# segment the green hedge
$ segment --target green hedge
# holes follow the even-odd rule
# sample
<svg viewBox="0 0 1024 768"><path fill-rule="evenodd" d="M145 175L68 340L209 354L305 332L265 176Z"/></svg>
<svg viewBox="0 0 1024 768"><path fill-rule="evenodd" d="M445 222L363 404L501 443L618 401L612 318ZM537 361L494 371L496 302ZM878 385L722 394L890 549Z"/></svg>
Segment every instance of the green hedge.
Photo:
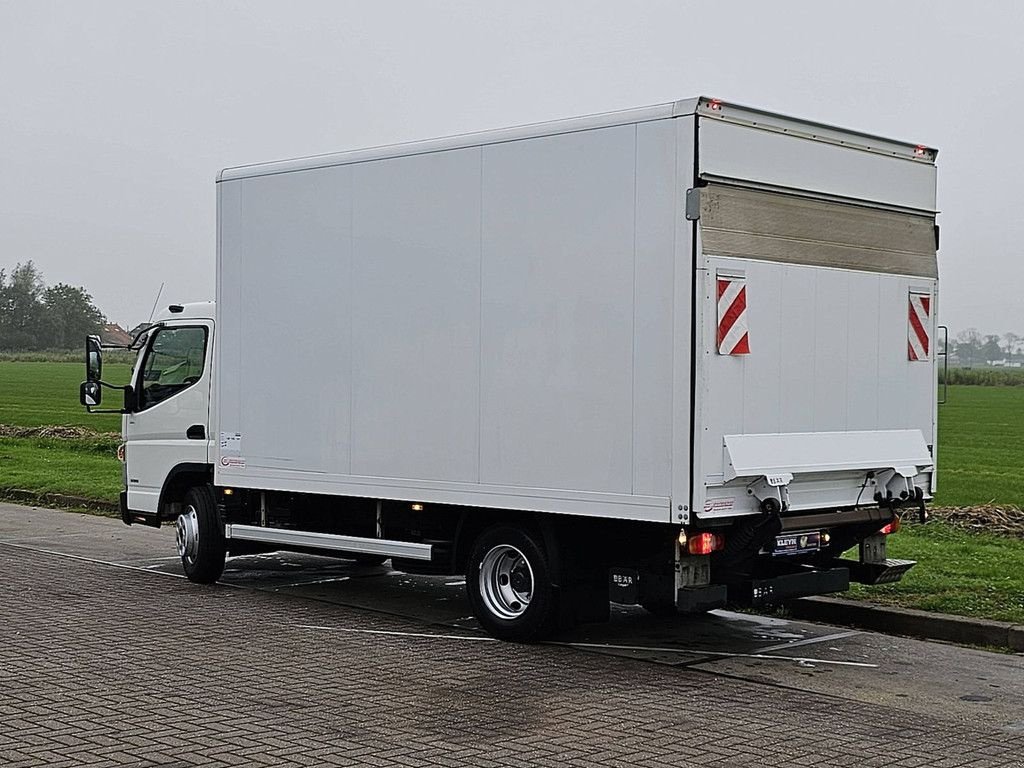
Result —
<svg viewBox="0 0 1024 768"><path fill-rule="evenodd" d="M0 351L0 362L14 362L81 363L84 371L84 339L83 346L81 350L53 350L18 352ZM115 349L103 350L103 362L134 364L138 356L138 352Z"/></svg>
<svg viewBox="0 0 1024 768"><path fill-rule="evenodd" d="M948 369L948 384L953 385L1002 386L1024 386L1024 369L984 368L952 368ZM943 383L944 375L940 366L939 375L939 382Z"/></svg>

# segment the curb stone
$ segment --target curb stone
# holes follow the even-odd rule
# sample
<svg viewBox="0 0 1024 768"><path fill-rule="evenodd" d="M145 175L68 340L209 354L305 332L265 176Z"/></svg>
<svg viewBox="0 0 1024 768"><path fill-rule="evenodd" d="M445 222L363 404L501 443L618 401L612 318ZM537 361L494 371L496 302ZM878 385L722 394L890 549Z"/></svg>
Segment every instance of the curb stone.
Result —
<svg viewBox="0 0 1024 768"><path fill-rule="evenodd" d="M33 506L67 508L94 510L106 513L114 513L119 512L119 503L57 493L39 492L10 488L0 488L0 500L8 501Z"/></svg>
<svg viewBox="0 0 1024 768"><path fill-rule="evenodd" d="M789 601L786 606L793 617L873 630L888 634L903 635L921 639L944 641L959 644L1005 648L1024 653L1024 625L910 609L906 609L828 597L809 597Z"/></svg>

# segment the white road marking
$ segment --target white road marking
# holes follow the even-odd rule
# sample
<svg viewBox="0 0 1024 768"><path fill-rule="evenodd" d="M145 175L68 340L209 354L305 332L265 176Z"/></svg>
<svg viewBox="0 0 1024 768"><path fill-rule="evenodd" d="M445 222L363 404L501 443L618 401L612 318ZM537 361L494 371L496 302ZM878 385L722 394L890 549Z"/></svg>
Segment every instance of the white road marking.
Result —
<svg viewBox="0 0 1024 768"><path fill-rule="evenodd" d="M68 558L80 561L109 566L146 573L163 575L178 578L185 578L183 574L172 573L164 571L151 570L149 567L136 566L123 563L119 563L62 552L23 545L6 541L0 543L0 545L13 547L18 549Z"/></svg>
<svg viewBox="0 0 1024 768"><path fill-rule="evenodd" d="M40 539L51 539L55 537L60 538L86 536L95 535L91 531L89 532L67 533L53 533L31 536L18 536L12 539L0 541L0 543L13 543L21 541L30 541Z"/></svg>
<svg viewBox="0 0 1024 768"><path fill-rule="evenodd" d="M313 580L293 582L281 585L275 586L273 591L279 591L283 589L288 589L296 587L315 585L339 582L350 580L350 576L337 576Z"/></svg>
<svg viewBox="0 0 1024 768"><path fill-rule="evenodd" d="M877 668L879 665L861 662L830 660L755 653L749 654L712 651L697 649L636 646L593 643L549 642L545 645L600 650L626 650L631 651L680 653L688 655L733 658L749 658L793 662L806 664L821 664L870 668ZM432 639L459 640L478 642L497 642L496 638L485 636L478 636L363 629L314 625L296 625L298 628L343 633L382 635L387 636Z"/></svg>
<svg viewBox="0 0 1024 768"><path fill-rule="evenodd" d="M456 635L433 633L423 633L365 629L341 627L333 627L314 625L295 625L299 628L305 629L347 633L381 635L403 637L437 639L463 640L485 642L499 642L496 638L487 636Z"/></svg>
<svg viewBox="0 0 1024 768"><path fill-rule="evenodd" d="M844 638L859 635L860 631L848 631L812 638L791 642L783 643L759 649L759 652L769 652L781 650L794 647L816 644Z"/></svg>
<svg viewBox="0 0 1024 768"><path fill-rule="evenodd" d="M699 656L709 656L725 658L744 658L788 661L792 662L870 668L878 668L878 664L850 661L817 659L804 657L796 657L758 653L741 653L669 647L657 647L605 644L593 643L553 642L548 644L570 647L667 653L678 653Z"/></svg>

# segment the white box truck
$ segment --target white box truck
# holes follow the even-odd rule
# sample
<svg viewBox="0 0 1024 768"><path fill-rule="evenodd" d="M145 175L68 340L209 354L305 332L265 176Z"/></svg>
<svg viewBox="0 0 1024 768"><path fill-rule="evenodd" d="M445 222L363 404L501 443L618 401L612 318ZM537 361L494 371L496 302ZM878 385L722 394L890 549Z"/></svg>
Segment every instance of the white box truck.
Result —
<svg viewBox="0 0 1024 768"><path fill-rule="evenodd" d="M217 581L227 556L282 548L335 554L418 573L465 574L469 598L483 627L501 639L534 640L561 626L607 617L610 599L662 611L700 611L732 603L767 606L789 597L844 590L850 582L896 581L912 563L887 559L884 544L903 510L923 510L935 487L937 242L935 150L701 97L657 106L465 136L229 169L219 174L216 303L171 305L148 331L124 399L125 523L174 523L185 573L195 582ZM103 387L98 339L89 339L82 402L95 409ZM839 557L859 544L859 559Z"/></svg>

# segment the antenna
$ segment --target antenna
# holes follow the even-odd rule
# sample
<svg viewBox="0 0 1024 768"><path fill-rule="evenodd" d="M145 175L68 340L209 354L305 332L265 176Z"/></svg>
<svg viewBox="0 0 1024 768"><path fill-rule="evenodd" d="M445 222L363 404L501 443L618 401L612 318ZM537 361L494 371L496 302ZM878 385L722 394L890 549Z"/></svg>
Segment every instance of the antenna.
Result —
<svg viewBox="0 0 1024 768"><path fill-rule="evenodd" d="M165 284L166 283L162 282L157 293L151 313L147 322L151 324L156 309Z"/></svg>

